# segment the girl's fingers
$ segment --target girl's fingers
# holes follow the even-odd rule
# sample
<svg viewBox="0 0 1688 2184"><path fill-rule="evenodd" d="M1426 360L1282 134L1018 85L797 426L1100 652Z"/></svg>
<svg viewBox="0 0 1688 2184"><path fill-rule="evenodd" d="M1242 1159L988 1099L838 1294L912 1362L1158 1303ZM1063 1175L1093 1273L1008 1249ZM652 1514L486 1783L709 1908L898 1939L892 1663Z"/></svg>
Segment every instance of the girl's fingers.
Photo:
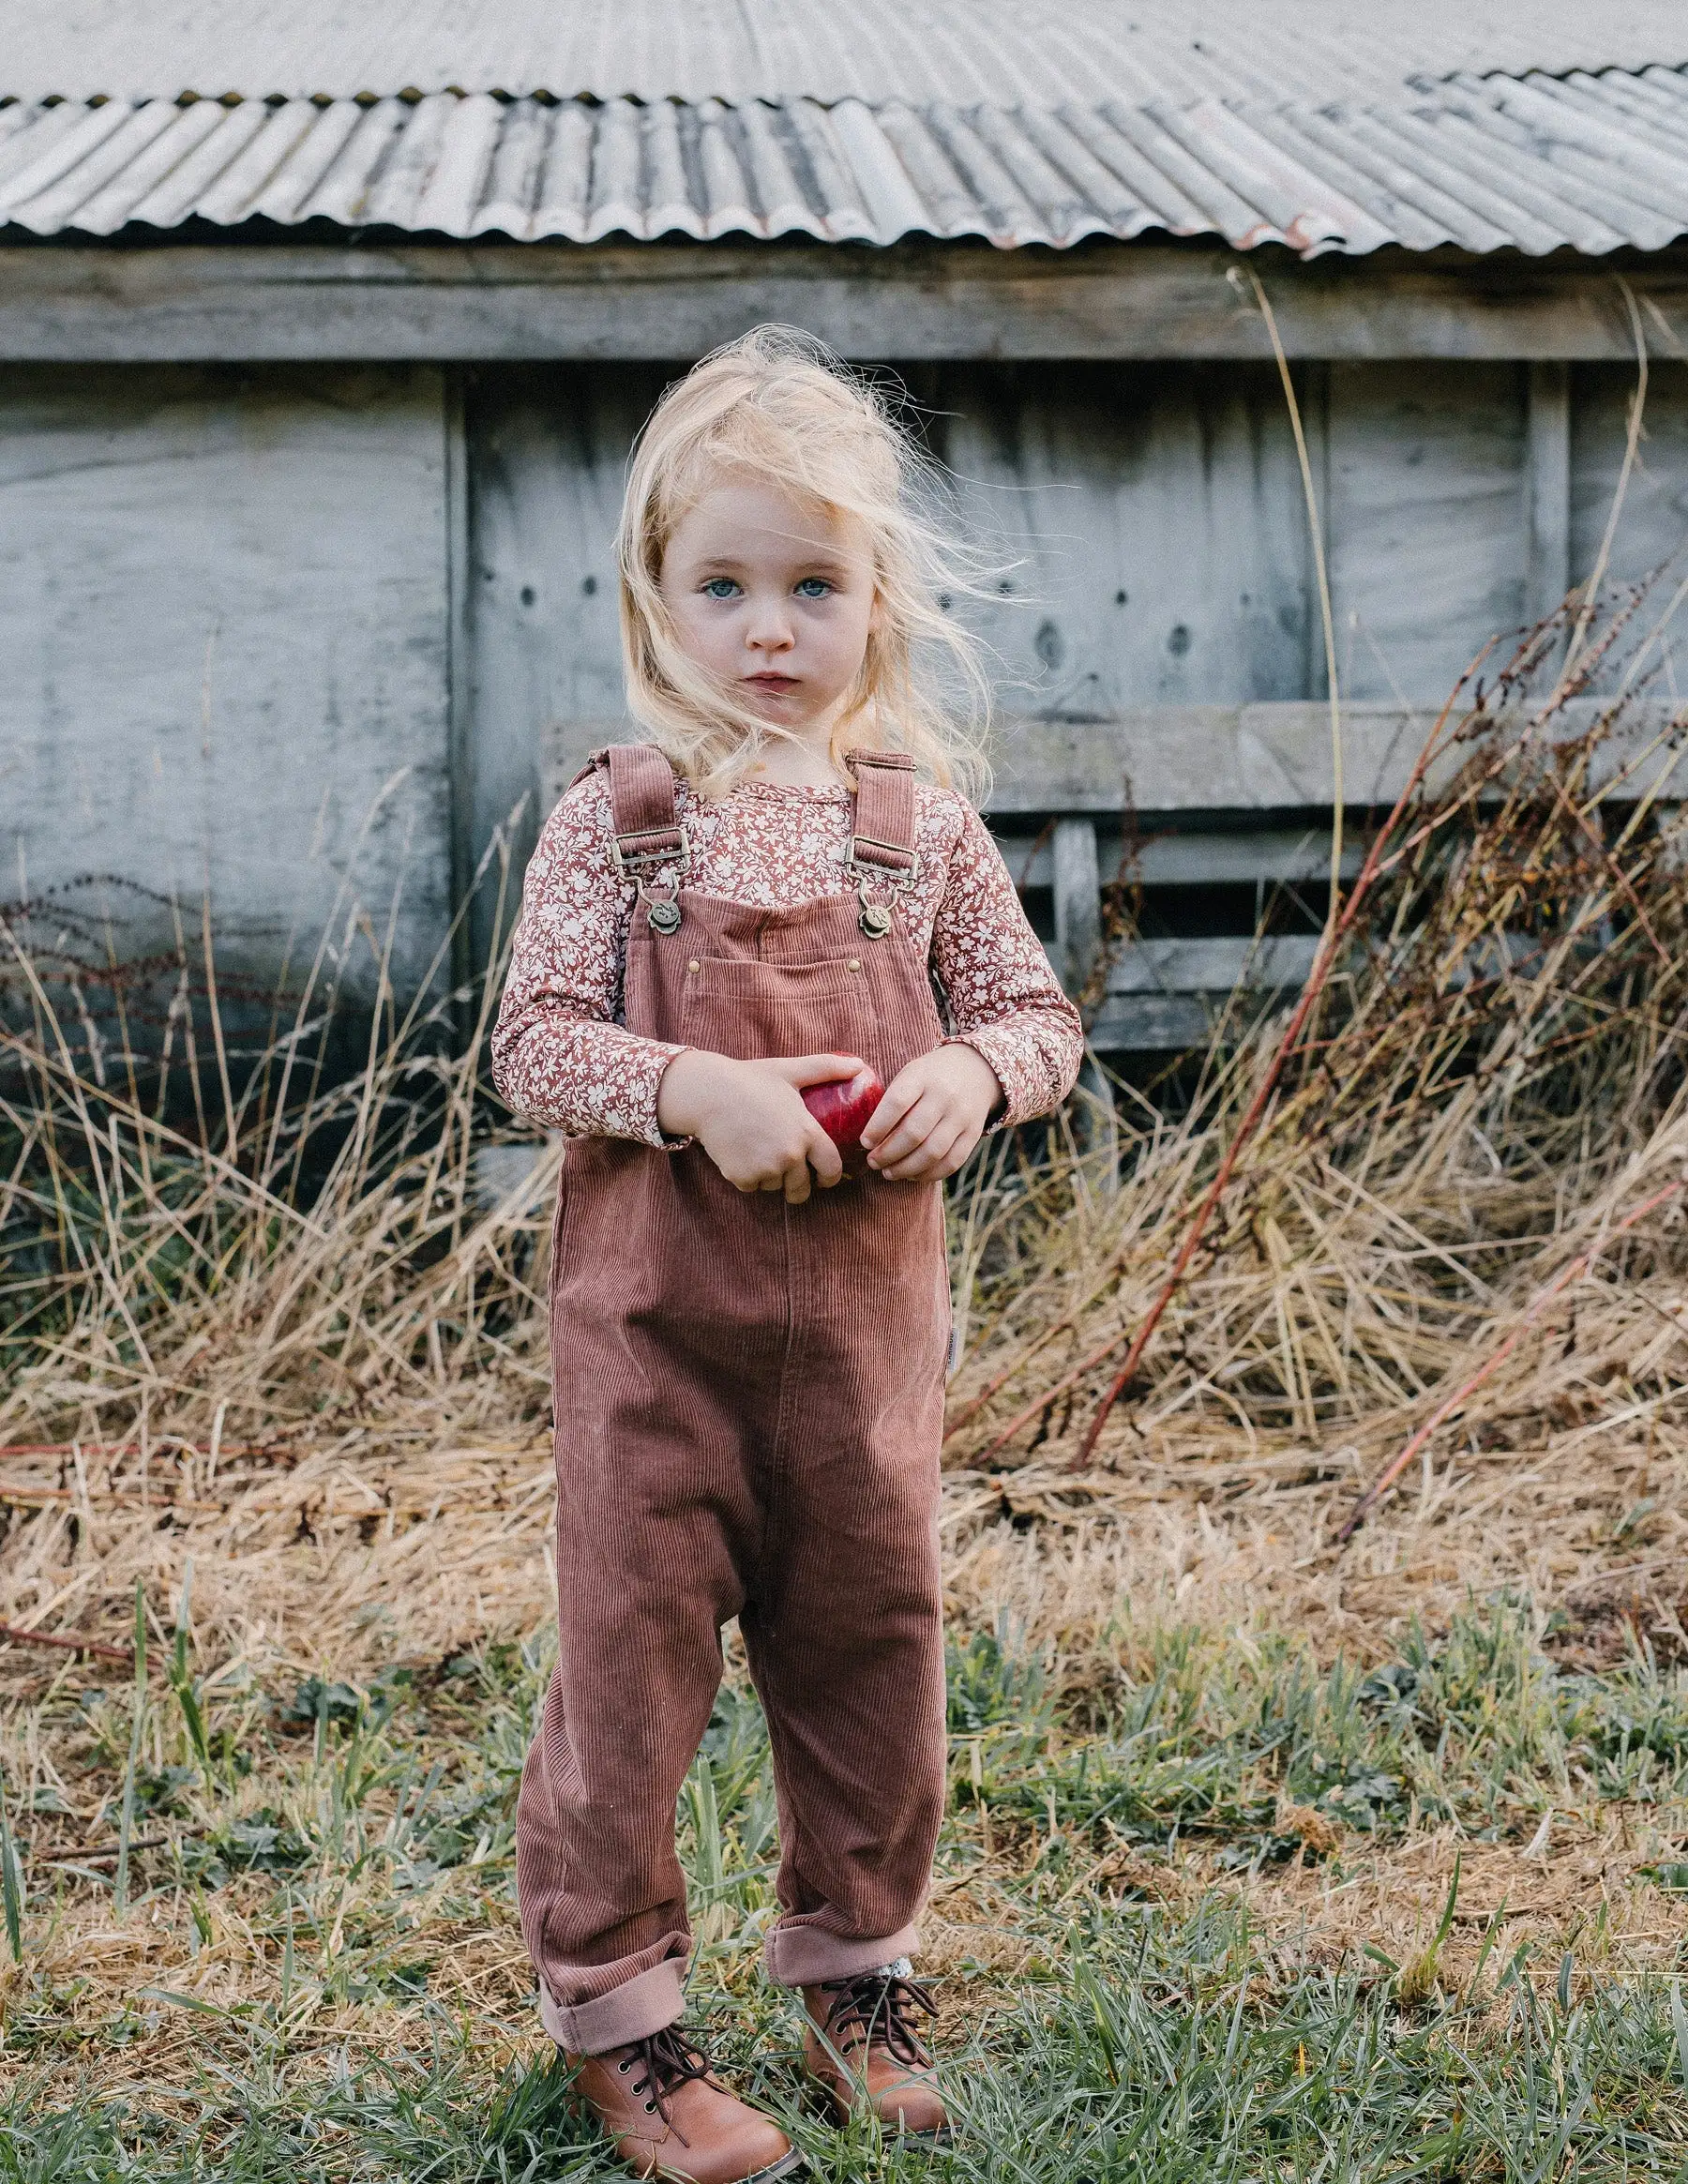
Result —
<svg viewBox="0 0 1688 2184"><path fill-rule="evenodd" d="M831 1188L842 1179L843 1170L842 1158L836 1146L828 1135L816 1124L811 1132L806 1151L806 1166L813 1170L816 1182L823 1188Z"/></svg>
<svg viewBox="0 0 1688 2184"><path fill-rule="evenodd" d="M881 1171L885 1180L917 1182L940 1180L957 1169L966 1156L968 1131L964 1124L950 1129L939 1128L912 1153L894 1166Z"/></svg>
<svg viewBox="0 0 1688 2184"><path fill-rule="evenodd" d="M789 1082L798 1089L854 1077L867 1066L859 1057L835 1054L816 1054L806 1056L777 1059L770 1064Z"/></svg>
<svg viewBox="0 0 1688 2184"><path fill-rule="evenodd" d="M931 1092L922 1092L897 1123L872 1147L872 1165L882 1172L908 1156L926 1142L935 1129L942 1127L945 1119L945 1103Z"/></svg>
<svg viewBox="0 0 1688 2184"><path fill-rule="evenodd" d="M944 1157L940 1172L943 1179L957 1172L971 1157L978 1140L978 1135L968 1126L962 1126Z"/></svg>
<svg viewBox="0 0 1688 2184"><path fill-rule="evenodd" d="M923 1087L909 1070L895 1078L862 1131L862 1142L870 1152L879 1150L882 1143L923 1096Z"/></svg>
<svg viewBox="0 0 1688 2184"><path fill-rule="evenodd" d="M889 1161L880 1171L888 1180L917 1181L927 1180L937 1171L937 1166L953 1139L955 1132L947 1118L940 1117L919 1140L906 1152Z"/></svg>

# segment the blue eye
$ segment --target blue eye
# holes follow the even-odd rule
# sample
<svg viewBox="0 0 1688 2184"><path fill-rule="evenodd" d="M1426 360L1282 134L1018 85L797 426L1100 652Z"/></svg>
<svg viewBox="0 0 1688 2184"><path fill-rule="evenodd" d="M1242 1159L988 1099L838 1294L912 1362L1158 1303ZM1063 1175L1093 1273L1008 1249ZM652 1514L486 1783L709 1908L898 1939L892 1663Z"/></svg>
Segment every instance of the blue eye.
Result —
<svg viewBox="0 0 1688 2184"><path fill-rule="evenodd" d="M812 599L818 599L830 595L834 588L827 580L817 578L801 580L794 589L798 595Z"/></svg>
<svg viewBox="0 0 1688 2184"><path fill-rule="evenodd" d="M735 580L721 576L706 581L702 588L705 595L720 600L726 600L735 595L740 588Z"/></svg>

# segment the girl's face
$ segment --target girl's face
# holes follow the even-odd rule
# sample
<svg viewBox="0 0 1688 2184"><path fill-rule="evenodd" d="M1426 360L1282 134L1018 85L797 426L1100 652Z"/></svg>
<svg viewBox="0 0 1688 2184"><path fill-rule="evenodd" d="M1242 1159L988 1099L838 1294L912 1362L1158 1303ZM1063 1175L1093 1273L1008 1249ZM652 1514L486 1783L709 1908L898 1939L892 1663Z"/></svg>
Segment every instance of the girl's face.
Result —
<svg viewBox="0 0 1688 2184"><path fill-rule="evenodd" d="M830 732L860 672L877 610L872 565L864 530L850 520L795 501L770 485L742 477L713 485L678 521L664 552L659 582L681 647L693 662L728 688L742 706L768 722L805 736Z"/></svg>

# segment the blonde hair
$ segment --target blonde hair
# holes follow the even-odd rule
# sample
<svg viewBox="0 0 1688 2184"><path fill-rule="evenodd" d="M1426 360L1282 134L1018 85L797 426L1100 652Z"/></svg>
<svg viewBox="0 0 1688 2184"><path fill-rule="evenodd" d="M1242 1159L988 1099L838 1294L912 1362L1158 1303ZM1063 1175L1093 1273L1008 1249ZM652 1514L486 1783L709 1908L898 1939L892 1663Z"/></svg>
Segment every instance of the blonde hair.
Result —
<svg viewBox="0 0 1688 2184"><path fill-rule="evenodd" d="M791 327L763 324L710 354L664 393L635 444L617 540L622 638L629 710L702 794L723 795L752 767L768 742L790 734L749 712L682 650L659 584L664 553L678 521L722 475L756 478L820 509L858 522L868 535L878 610L859 677L833 733L835 760L850 747L904 750L931 778L977 796L988 782L984 748L990 693L980 642L946 611L960 597L984 595L970 554L935 519L946 496L943 475L900 424L883 395L814 338Z"/></svg>

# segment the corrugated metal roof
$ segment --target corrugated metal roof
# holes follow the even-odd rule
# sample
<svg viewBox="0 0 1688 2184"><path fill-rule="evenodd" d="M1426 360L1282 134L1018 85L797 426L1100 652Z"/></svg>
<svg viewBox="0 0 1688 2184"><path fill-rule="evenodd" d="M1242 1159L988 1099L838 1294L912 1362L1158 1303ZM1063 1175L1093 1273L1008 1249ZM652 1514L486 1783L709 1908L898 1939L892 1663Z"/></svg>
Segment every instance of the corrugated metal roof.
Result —
<svg viewBox="0 0 1688 2184"><path fill-rule="evenodd" d="M1633 73L1460 77L1385 100L1231 104L1218 98L1032 105L783 100L564 100L444 92L414 98L63 102L0 109L0 226L105 235L134 222L167 231L191 218L229 227L255 218L524 240L800 235L885 244L912 233L1067 247L1091 234L1218 233L1239 249L1283 242L1306 255L1387 245L1604 252L1627 245L1655 249L1688 232L1688 71L1652 68Z"/></svg>
<svg viewBox="0 0 1688 2184"><path fill-rule="evenodd" d="M1127 103L1309 99L1392 93L1414 78L1688 64L1688 10L1680 0L0 0L0 90L23 99L128 98L393 95L408 88L742 103L758 98L1001 106L1089 104L1105 94Z"/></svg>

